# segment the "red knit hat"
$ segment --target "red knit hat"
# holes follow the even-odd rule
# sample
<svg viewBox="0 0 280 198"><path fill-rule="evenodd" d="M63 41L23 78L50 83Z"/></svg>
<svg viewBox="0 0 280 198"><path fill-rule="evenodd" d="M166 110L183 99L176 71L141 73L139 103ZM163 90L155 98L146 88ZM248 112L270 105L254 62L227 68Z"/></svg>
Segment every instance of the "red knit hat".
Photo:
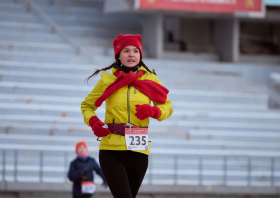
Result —
<svg viewBox="0 0 280 198"><path fill-rule="evenodd" d="M139 49L141 57L140 58L142 61L142 39L140 34L135 35L129 34L120 34L120 35L116 37L113 41L114 52L115 58L117 61L117 57L116 57L125 46L129 45L133 45L137 47Z"/></svg>
<svg viewBox="0 0 280 198"><path fill-rule="evenodd" d="M82 145L86 148L86 149L88 153L88 148L86 142L82 141L78 142L77 142L75 147L75 151L77 154L78 147Z"/></svg>

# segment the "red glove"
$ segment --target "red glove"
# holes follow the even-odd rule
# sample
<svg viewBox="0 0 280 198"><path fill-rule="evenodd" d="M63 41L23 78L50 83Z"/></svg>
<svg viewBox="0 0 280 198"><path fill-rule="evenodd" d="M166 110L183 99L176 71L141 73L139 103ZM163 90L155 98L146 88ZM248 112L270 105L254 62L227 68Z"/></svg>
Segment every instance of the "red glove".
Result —
<svg viewBox="0 0 280 198"><path fill-rule="evenodd" d="M151 117L157 119L161 116L161 112L159 108L160 107L155 106L151 106L148 104L145 104L141 105L136 105L136 109L137 113L135 113L135 115L138 119L143 120L149 117Z"/></svg>
<svg viewBox="0 0 280 198"><path fill-rule="evenodd" d="M92 116L89 120L89 124L91 127L94 133L97 137L103 137L108 135L112 132L110 130L102 127L102 126L106 125L96 116Z"/></svg>

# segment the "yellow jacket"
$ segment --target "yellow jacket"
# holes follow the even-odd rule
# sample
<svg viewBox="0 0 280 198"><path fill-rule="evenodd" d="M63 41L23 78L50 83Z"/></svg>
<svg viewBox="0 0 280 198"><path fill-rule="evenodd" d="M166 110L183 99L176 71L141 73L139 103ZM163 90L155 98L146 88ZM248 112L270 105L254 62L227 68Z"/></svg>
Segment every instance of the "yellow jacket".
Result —
<svg viewBox="0 0 280 198"><path fill-rule="evenodd" d="M139 127L145 127L149 125L149 118L142 120L138 119L135 115L136 111L136 104L142 105L143 104L150 104L152 100L147 96L141 92L131 85L126 85L115 92L108 97L105 101L106 108L105 119L104 124L115 123L130 123ZM95 106L96 99L100 97L108 86L118 78L114 74L117 69L112 67L112 74L106 73L101 73L101 79L99 79L96 85L81 104L81 110L84 117L84 121L89 127L89 120L92 116L96 116L95 111L99 108ZM112 134L108 139L109 135L101 138L101 141L99 146L99 150L127 150L125 139L125 137L117 134ZM156 120L161 121L170 117L173 112L169 98L167 96L166 103L160 103L153 101L153 106L158 106L161 111L161 116ZM138 78L140 80L149 79L161 84L157 76L152 73L148 72L142 65L140 69L145 71L143 75ZM142 150L134 150L134 151L142 153L149 155L150 151L150 142L149 144L149 150L146 151Z"/></svg>

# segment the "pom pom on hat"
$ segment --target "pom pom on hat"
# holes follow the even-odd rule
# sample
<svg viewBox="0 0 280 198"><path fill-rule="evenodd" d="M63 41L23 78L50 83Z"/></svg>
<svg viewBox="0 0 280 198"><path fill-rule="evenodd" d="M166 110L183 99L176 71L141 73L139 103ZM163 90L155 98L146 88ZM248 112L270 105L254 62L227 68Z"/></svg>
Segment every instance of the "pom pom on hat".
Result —
<svg viewBox="0 0 280 198"><path fill-rule="evenodd" d="M116 57L125 46L129 45L133 45L137 47L139 49L141 57L140 57L142 61L142 39L140 34L135 35L129 34L120 34L120 35L116 37L113 41L114 52L115 58L117 61L117 57Z"/></svg>

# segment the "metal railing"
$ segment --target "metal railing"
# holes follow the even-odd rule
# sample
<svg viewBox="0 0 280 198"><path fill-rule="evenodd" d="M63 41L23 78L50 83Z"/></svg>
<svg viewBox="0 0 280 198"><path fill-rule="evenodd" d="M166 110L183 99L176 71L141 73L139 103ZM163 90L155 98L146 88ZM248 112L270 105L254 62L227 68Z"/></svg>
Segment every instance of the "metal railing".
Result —
<svg viewBox="0 0 280 198"><path fill-rule="evenodd" d="M182 177L194 177L195 179L187 181L193 181L192 185L209 185L209 180L213 185L226 186L231 185L231 177L234 177L234 174L228 174L232 171L243 173L238 176L243 186L254 186L254 183L265 182L264 186L276 186L280 184L280 157L268 157L260 156L256 157L248 156L231 156L209 155L202 156L192 155L180 155L152 154L149 157L149 166L143 182L147 184L162 184L179 185L183 184L188 185ZM48 178L54 177L60 182L68 182L67 175L70 161L70 156L68 151L61 151L55 152L51 155L42 150L37 151L23 150L10 150L2 150L1 155L1 180L4 181L12 180L16 182L25 179L19 179L20 175L25 172L31 178L35 176L37 182L44 182ZM53 161L55 160L55 166L46 165L47 159ZM44 175L51 172L53 172L55 176L48 177ZM24 154L21 152L33 152L33 154ZM97 156L98 152L94 152L94 156ZM29 166L26 162L32 162ZM190 162L194 163L184 163L184 161ZM212 179L216 177L219 180ZM256 164L256 160L260 164ZM28 181L28 177L24 178ZM211 177L210 181L207 177ZM188 168L191 166L195 168ZM257 171L257 174L253 173ZM207 163L207 161L212 163Z"/></svg>

